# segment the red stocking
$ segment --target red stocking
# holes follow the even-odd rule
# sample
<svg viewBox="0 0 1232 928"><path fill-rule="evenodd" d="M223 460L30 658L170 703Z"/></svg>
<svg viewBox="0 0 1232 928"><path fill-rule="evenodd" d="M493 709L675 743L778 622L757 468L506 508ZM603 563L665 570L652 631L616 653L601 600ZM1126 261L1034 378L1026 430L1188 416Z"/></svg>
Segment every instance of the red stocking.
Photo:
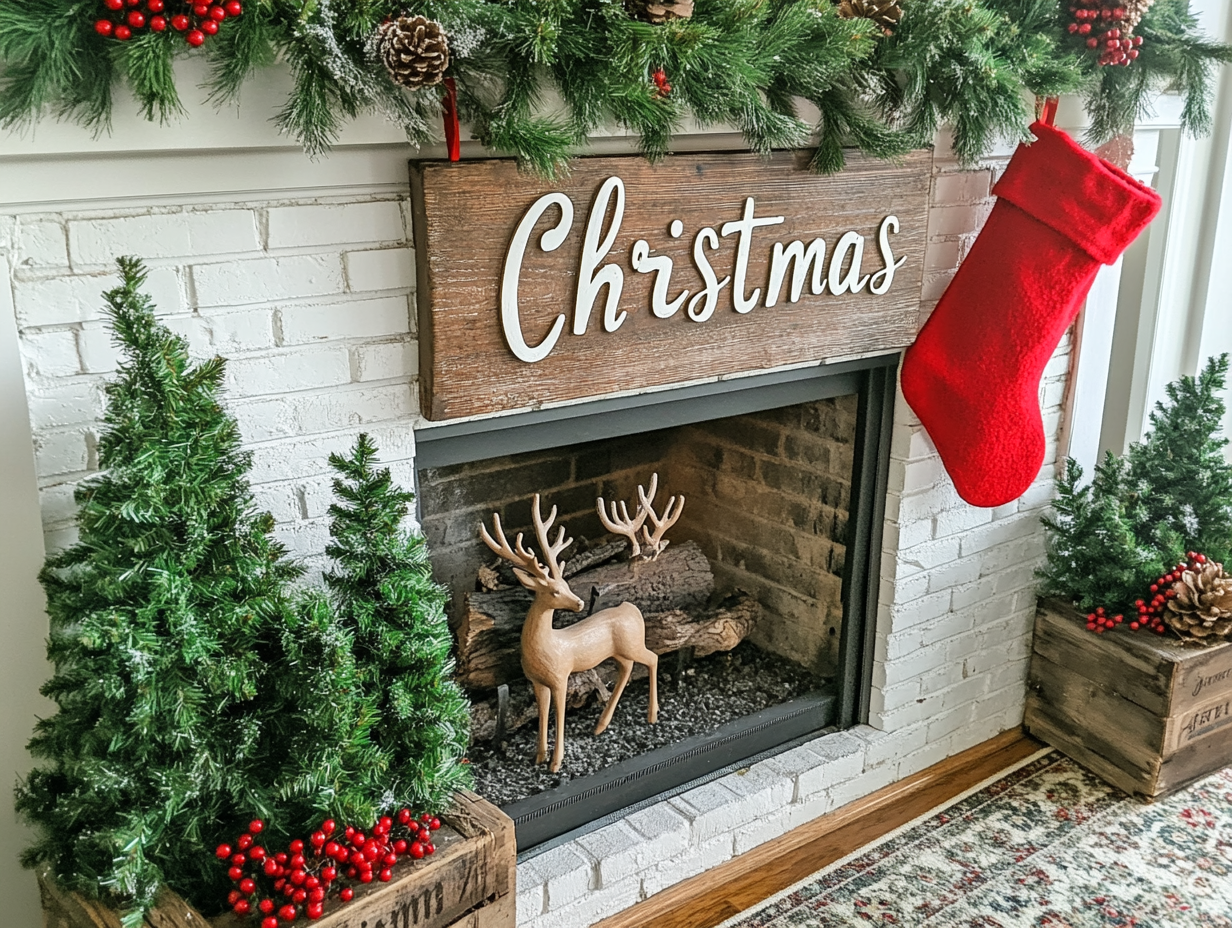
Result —
<svg viewBox="0 0 1232 928"><path fill-rule="evenodd" d="M968 256L905 357L901 378L903 394L930 434L960 496L973 505L991 508L1019 498L1035 479L1044 461L1045 443L1037 390L1043 369L1083 303L1101 263L1112 264L1156 214L1162 204L1157 193L1080 147L1062 132L1038 121L1031 128L1038 141L1019 147L993 192L999 198Z"/></svg>

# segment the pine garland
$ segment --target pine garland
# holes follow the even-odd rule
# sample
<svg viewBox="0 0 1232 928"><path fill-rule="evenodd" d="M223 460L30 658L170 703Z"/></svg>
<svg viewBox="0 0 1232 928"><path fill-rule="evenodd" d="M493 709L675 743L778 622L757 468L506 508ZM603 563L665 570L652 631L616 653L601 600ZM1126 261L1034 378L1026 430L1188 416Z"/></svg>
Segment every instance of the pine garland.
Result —
<svg viewBox="0 0 1232 928"><path fill-rule="evenodd" d="M1156 0L1135 31L1144 38L1140 57L1128 67L1103 67L1065 32L1067 4L1054 0L902 0L902 18L888 36L869 18L842 19L833 0L697 0L692 17L654 24L632 17L621 0L322 0L248 0L241 16L228 20L202 51L189 50L175 31L142 33L126 43L94 33L97 0L5 0L0 5L0 126L21 128L49 114L105 133L110 127L114 87L126 84L147 118L168 121L183 112L171 65L182 54L206 54L213 69L207 85L215 104L234 103L251 75L280 59L289 67L295 85L276 122L314 157L330 150L350 118L376 112L402 128L413 145L429 144L440 121L440 87L406 91L389 78L374 50L372 38L381 21L400 15L423 15L441 24L449 39L460 114L483 144L542 174L562 169L596 128L609 121L635 132L647 157L663 157L684 121L737 127L753 151L816 144L815 168L838 171L847 145L884 159L929 142L940 123L953 123L955 153L964 164L976 161L998 137L1024 138L1031 118L1024 98L1081 92L1093 121L1088 141L1096 145L1130 129L1155 91L1174 88L1184 95L1183 123L1192 133L1208 132L1216 66L1232 59L1232 48L1201 36L1184 0ZM662 67L673 92L661 94L650 77ZM819 118L812 124L797 112L801 99L815 106ZM558 97L560 113L542 116L543 103Z"/></svg>

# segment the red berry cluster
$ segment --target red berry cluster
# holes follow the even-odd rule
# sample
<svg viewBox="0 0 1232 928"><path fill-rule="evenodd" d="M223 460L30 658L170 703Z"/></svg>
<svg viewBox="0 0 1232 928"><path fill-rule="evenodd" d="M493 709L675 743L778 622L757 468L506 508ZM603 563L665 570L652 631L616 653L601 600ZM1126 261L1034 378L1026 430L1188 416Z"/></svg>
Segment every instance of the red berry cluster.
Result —
<svg viewBox="0 0 1232 928"><path fill-rule="evenodd" d="M664 69L660 67L652 74L652 79L656 87L656 96L662 98L667 96L671 93L672 88L668 80Z"/></svg>
<svg viewBox="0 0 1232 928"><path fill-rule="evenodd" d="M238 17L243 11L241 0L214 0L210 2L186 2L182 0L101 0L109 15L97 19L94 24L95 31L100 35L123 41L129 40L139 31L145 29L160 33L170 28L185 35L185 41L192 47L202 46L207 37L217 33L221 22L230 17ZM176 11L168 10L168 2Z"/></svg>
<svg viewBox="0 0 1232 928"><path fill-rule="evenodd" d="M1138 49L1143 41L1141 36L1131 36L1132 27L1125 24L1127 13L1125 5L1117 0L1076 0L1069 8L1073 21L1068 24L1068 32L1083 40L1086 47L1100 52L1099 65L1128 65L1140 55Z"/></svg>
<svg viewBox="0 0 1232 928"><path fill-rule="evenodd" d="M1187 561L1178 564L1150 585L1151 599L1136 599L1135 606L1137 614L1127 625L1133 631L1146 629L1162 636L1167 630L1163 617L1167 601L1178 596L1174 586L1186 570L1196 570L1208 560L1203 553L1187 552ZM1086 628L1099 634L1111 630L1124 622L1124 615L1108 616L1104 607L1100 607L1086 616Z"/></svg>
<svg viewBox="0 0 1232 928"><path fill-rule="evenodd" d="M336 881L341 883L340 870L347 880L366 884L378 880L386 883L392 879L394 867L405 855L417 860L435 852L431 832L440 828L440 819L424 814L416 821L410 810L402 809L395 819L383 816L366 834L348 825L340 835L334 820L327 820L306 841L292 840L286 852L273 853L256 843L265 823L255 819L233 845L223 843L215 851L215 856L228 865L228 877L238 886L228 894L227 903L237 916L244 917L255 910L263 915L260 928L278 928L279 924L294 922L303 914L312 920L323 916L325 902ZM336 897L347 903L354 897L354 887L341 884Z"/></svg>

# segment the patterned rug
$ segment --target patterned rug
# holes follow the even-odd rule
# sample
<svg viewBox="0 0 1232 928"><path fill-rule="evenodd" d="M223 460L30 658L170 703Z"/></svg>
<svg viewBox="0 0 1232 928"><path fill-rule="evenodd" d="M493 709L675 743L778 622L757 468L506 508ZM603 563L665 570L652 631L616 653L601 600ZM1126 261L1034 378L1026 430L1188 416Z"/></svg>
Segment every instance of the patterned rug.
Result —
<svg viewBox="0 0 1232 928"><path fill-rule="evenodd" d="M719 928L820 928L865 924L943 928L1113 928L1232 927L1232 767L1169 798L1150 805L1130 799L1058 753L1046 751L994 782L980 785L940 811L934 811L727 922Z"/></svg>

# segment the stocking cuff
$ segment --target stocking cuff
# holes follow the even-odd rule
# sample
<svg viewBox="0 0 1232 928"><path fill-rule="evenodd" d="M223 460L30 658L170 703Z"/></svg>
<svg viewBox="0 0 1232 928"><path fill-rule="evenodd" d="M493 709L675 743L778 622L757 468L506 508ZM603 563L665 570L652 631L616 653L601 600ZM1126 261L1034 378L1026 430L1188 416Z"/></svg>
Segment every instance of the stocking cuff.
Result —
<svg viewBox="0 0 1232 928"><path fill-rule="evenodd" d="M1101 263L1112 264L1160 210L1161 200L1158 194L1115 166L1082 148L1065 133L1042 122L1037 122L1030 127L1037 140L1029 145L1020 145L993 193L1064 236Z"/></svg>

